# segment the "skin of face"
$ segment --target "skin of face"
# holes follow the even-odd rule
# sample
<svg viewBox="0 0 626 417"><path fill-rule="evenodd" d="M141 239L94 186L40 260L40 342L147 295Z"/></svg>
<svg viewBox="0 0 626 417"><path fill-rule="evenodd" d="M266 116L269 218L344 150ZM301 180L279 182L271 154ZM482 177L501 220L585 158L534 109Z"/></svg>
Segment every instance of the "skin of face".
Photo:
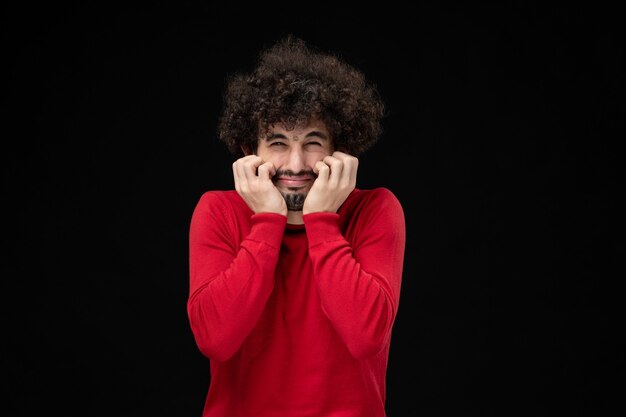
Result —
<svg viewBox="0 0 626 417"><path fill-rule="evenodd" d="M317 176L313 170L315 163L332 154L334 150L331 136L323 121L314 118L307 124L299 125L291 130L287 130L284 125L280 123L270 126L266 136L259 138L256 154L264 160L272 162L276 170L276 175L271 179L285 199L289 212L301 211L305 199Z"/></svg>

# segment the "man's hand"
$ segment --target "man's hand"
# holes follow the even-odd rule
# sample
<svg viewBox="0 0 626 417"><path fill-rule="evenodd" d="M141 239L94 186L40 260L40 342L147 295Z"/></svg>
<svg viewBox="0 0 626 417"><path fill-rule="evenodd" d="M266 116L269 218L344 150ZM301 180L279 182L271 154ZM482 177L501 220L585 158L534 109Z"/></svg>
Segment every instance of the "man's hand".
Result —
<svg viewBox="0 0 626 417"><path fill-rule="evenodd" d="M313 169L318 175L309 192L304 202L303 209L303 215L314 212L336 212L356 186L356 179L358 164L358 158L342 152L336 151L330 156L326 156L323 160L316 163Z"/></svg>
<svg viewBox="0 0 626 417"><path fill-rule="evenodd" d="M276 170L273 164L269 161L264 163L260 157L255 155L248 155L237 160L232 164L233 169L235 188L238 193L252 210L256 213L268 212L281 214L287 216L287 208L285 200L273 183L271 179L275 174Z"/></svg>

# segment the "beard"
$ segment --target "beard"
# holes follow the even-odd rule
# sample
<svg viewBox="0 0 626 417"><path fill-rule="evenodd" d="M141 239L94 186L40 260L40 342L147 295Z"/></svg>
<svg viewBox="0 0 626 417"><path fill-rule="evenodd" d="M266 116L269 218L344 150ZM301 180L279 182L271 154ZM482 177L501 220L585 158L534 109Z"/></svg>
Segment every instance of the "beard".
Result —
<svg viewBox="0 0 626 417"><path fill-rule="evenodd" d="M307 195L307 193L301 192L286 192L280 191L280 192L284 199L286 203L288 211L302 211L304 202Z"/></svg>

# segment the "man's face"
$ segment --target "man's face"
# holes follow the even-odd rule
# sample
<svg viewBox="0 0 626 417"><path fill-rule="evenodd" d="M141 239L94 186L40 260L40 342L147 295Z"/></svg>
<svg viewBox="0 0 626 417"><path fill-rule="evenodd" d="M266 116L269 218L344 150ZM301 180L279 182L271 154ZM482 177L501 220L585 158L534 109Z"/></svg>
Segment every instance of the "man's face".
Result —
<svg viewBox="0 0 626 417"><path fill-rule="evenodd" d="M306 125L300 125L289 131L280 123L269 127L267 137L258 138L257 154L265 161L271 161L276 169L276 174L272 180L285 199L289 211L301 211L306 197L317 176L313 170L315 163L332 154L333 150L332 139L325 124L319 120L314 118Z"/></svg>

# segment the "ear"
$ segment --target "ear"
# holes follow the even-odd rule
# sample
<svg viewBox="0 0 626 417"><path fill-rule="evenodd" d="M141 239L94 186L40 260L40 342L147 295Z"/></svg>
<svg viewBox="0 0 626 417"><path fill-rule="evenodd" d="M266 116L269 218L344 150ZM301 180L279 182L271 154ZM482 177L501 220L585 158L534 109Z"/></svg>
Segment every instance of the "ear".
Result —
<svg viewBox="0 0 626 417"><path fill-rule="evenodd" d="M252 154L251 149L246 145L241 145L240 147L244 155L247 156Z"/></svg>

